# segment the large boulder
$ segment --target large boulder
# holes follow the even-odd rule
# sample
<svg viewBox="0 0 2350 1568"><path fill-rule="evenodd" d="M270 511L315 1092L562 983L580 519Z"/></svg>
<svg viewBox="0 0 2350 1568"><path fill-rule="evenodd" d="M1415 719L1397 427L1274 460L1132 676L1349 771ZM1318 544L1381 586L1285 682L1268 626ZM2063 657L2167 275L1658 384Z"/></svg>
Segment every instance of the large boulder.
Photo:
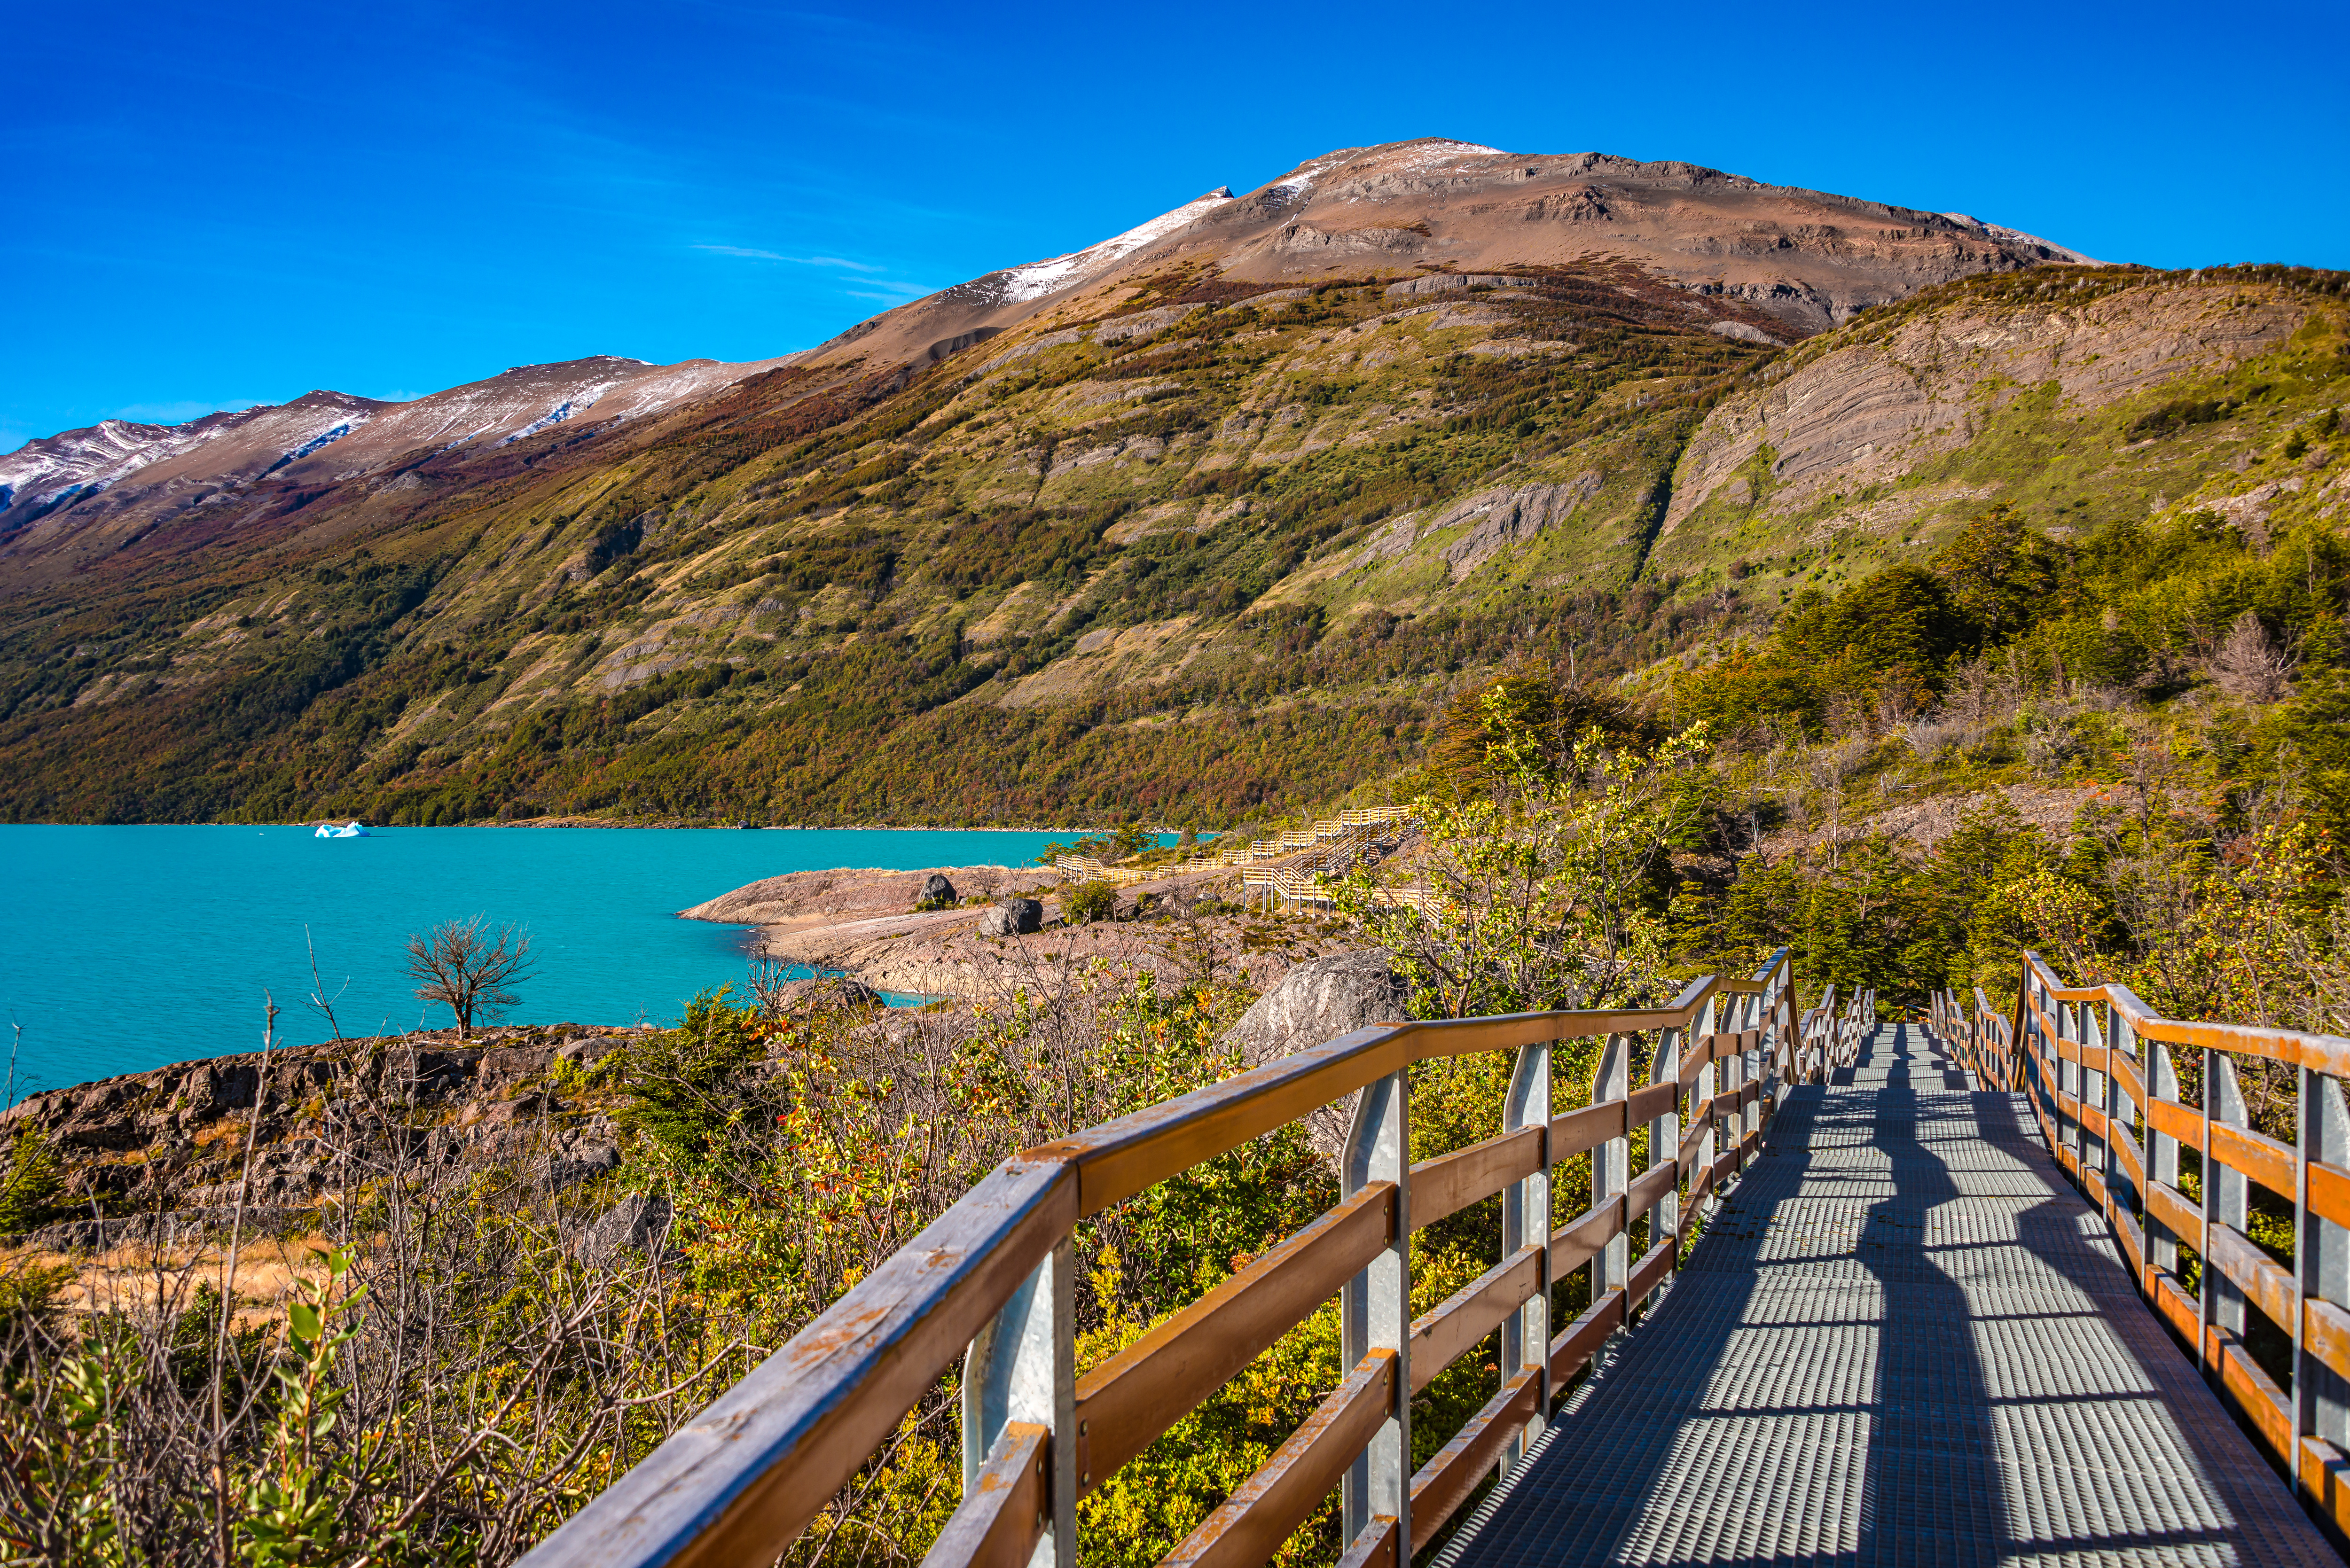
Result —
<svg viewBox="0 0 2350 1568"><path fill-rule="evenodd" d="M1039 900L1023 898L1010 898L983 912L978 923L978 933L984 937L1003 937L1035 932L1042 929L1044 907Z"/></svg>
<svg viewBox="0 0 2350 1568"><path fill-rule="evenodd" d="M627 1198L598 1218L587 1230L579 1241L581 1254L592 1264L612 1263L627 1251L650 1251L665 1242L673 1214L668 1197L638 1195Z"/></svg>
<svg viewBox="0 0 2350 1568"><path fill-rule="evenodd" d="M1238 1049L1249 1067L1318 1044L1368 1024L1405 1019L1410 989L1395 970L1391 953L1374 948L1315 959L1297 965L1258 999L1227 1033L1224 1043ZM1352 1120L1354 1096L1310 1114L1305 1119L1309 1141L1317 1153L1336 1161Z"/></svg>
<svg viewBox="0 0 2350 1568"><path fill-rule="evenodd" d="M846 974L820 975L781 983L775 992L776 1006L786 1014L876 1009L886 1005L880 993L863 981Z"/></svg>
<svg viewBox="0 0 2350 1568"><path fill-rule="evenodd" d="M959 895L952 883L942 873L931 872L922 885L918 902L919 907L929 909L942 909L949 908L959 902Z"/></svg>

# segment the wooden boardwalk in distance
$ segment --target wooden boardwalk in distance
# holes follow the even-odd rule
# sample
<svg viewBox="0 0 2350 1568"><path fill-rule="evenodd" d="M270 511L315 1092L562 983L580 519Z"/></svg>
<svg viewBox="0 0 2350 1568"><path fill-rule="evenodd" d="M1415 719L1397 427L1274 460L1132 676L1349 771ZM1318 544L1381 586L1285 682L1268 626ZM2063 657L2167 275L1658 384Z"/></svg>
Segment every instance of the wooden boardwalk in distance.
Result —
<svg viewBox="0 0 2350 1568"><path fill-rule="evenodd" d="M2051 1161L2025 1096L1977 1086L1918 1025L1884 1023L1853 1064L1784 1096L1764 1150L1727 1199L1659 1303L1629 1332L1437 1559L1446 1568L1528 1568L1607 1563L2087 1564L2336 1564L2340 1560L2142 1301L2110 1229Z"/></svg>

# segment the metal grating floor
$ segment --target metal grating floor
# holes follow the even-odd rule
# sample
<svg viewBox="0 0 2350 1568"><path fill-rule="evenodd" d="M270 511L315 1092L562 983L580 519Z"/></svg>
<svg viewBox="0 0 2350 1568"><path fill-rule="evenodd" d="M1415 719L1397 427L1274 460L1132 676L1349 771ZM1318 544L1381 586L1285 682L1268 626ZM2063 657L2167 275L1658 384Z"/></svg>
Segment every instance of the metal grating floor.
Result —
<svg viewBox="0 0 2350 1568"><path fill-rule="evenodd" d="M2135 1294L2106 1229L2041 1151L2019 1096L1973 1091L1917 1027L1888 1024L1831 1085L1796 1089L1784 1103L1767 1143L1656 1309L1620 1342L1516 1473L1493 1490L1437 1561L1447 1568L1821 1562L1857 1564L2324 1564L2340 1561Z"/></svg>

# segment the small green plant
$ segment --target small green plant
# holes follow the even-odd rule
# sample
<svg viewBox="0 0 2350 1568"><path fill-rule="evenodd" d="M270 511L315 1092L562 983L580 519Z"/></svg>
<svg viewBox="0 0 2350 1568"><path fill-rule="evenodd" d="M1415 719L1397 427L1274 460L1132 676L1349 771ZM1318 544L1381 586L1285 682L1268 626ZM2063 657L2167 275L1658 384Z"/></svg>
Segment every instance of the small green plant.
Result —
<svg viewBox="0 0 2350 1568"><path fill-rule="evenodd" d="M393 1557L405 1546L407 1523L399 1499L381 1495L386 1452L380 1437L328 1445L348 1390L335 1380L338 1354L359 1332L343 1322L368 1294L364 1286L338 1292L351 1266L352 1253L342 1249L316 1251L326 1278L304 1282L301 1298L288 1308L287 1342L292 1365L277 1367L278 1402L268 1453L244 1480L236 1526L244 1562L257 1568L290 1568L315 1563Z"/></svg>
<svg viewBox="0 0 2350 1568"><path fill-rule="evenodd" d="M677 1028L639 1037L625 1048L616 1072L626 1101L621 1115L623 1125L674 1153L700 1153L721 1140L726 1129L744 1116L747 1103L738 1080L765 1052L766 1028L758 1007L736 1005L728 986L693 997Z"/></svg>
<svg viewBox="0 0 2350 1568"><path fill-rule="evenodd" d="M1065 923L1072 926L1115 920L1117 906L1116 888L1107 882L1093 881L1078 885L1064 898L1063 916Z"/></svg>
<svg viewBox="0 0 2350 1568"><path fill-rule="evenodd" d="M30 1230L47 1220L53 1213L61 1181L56 1155L37 1131L28 1128L17 1135L5 1175L0 1175L0 1236Z"/></svg>

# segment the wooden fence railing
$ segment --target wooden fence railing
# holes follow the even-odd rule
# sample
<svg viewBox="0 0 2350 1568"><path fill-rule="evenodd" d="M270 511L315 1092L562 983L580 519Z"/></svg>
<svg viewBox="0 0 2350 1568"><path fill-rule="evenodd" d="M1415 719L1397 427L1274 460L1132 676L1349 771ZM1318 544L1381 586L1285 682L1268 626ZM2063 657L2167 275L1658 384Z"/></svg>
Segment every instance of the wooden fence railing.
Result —
<svg viewBox="0 0 2350 1568"><path fill-rule="evenodd" d="M771 1562L834 1498L918 1401L960 1362L964 1464L963 1498L927 1560L931 1565L1075 1563L1075 1503L1332 1297L1341 1297L1343 1380L1296 1433L1167 1560L1182 1564L1263 1563L1335 1488L1341 1490L1347 1563L1404 1567L1495 1467L1514 1462L1548 1418L1555 1394L1675 1269L1689 1221L1757 1151L1780 1089L1845 1064L1875 1017L1870 995L1798 1012L1783 950L1750 979L1700 978L1662 1010L1553 1012L1367 1027L1008 1160L741 1383L683 1428L530 1554L530 1568L624 1568ZM1341 1159L1342 1202L1100 1366L1075 1365L1072 1227L1173 1175L1350 1095L1358 1096ZM1409 1067L1419 1062L1503 1049L1517 1053L1498 1137L1417 1164L1409 1158ZM1498 1193L1504 1200L1501 1255L1492 1269L1416 1322L1411 1315L1409 1242L1415 1230ZM1426 1465L1411 1469L1411 1394L1499 1329L1501 1390ZM1589 1104L1554 1111L1552 1054L1558 1041L1605 1037ZM1562 1160L1588 1153L1593 1199L1584 1214L1555 1224L1552 1174ZM1588 1269L1590 1307L1553 1334L1553 1286ZM1642 1172L1629 1169L1630 1134L1645 1124L1651 1153ZM1629 1241L1643 1218L1651 1245L1635 1261Z"/></svg>
<svg viewBox="0 0 2350 1568"><path fill-rule="evenodd" d="M2013 1010L2000 1013L1978 988L1970 1009L1950 991L1934 997L1930 1023L1983 1085L2025 1095L2052 1155L2106 1215L2140 1290L2338 1540L2350 1532L2350 1117L2340 1080L2350 1074L2350 1041L2337 1036L2161 1018L2120 983L2070 987L2029 952ZM2272 1080L2259 1086L2291 1104L2295 1137L2290 1144L2252 1127L2243 1081L2248 1070ZM2290 1343L2286 1386L2258 1364L2247 1342L2257 1316ZM2284 1224L2290 1223L2290 1264L2271 1254ZM2191 1064L2194 1102L2182 1097L2180 1067Z"/></svg>

